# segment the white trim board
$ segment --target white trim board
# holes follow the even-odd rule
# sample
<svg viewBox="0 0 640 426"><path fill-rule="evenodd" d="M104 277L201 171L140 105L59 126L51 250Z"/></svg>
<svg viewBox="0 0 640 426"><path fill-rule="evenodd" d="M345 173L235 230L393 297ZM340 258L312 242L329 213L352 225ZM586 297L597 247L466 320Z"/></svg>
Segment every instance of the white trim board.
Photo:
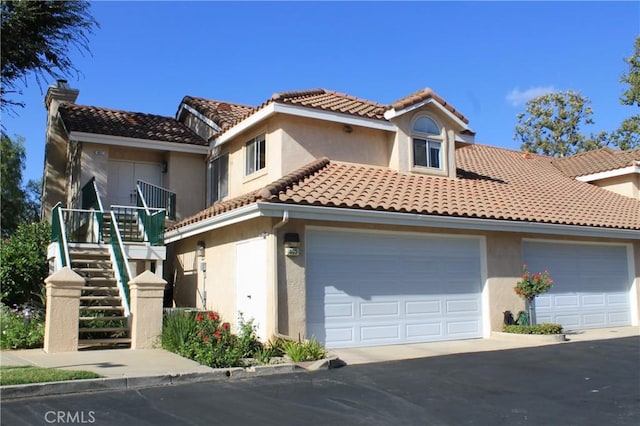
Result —
<svg viewBox="0 0 640 426"><path fill-rule="evenodd" d="M160 141L108 135L105 135L74 131L68 134L71 141L84 142L133 148L152 149L165 151L189 153L196 154L207 155L209 150L208 146L195 145L191 144Z"/></svg>
<svg viewBox="0 0 640 426"><path fill-rule="evenodd" d="M341 113L291 105L282 104L274 102L262 108L221 135L213 140L212 147L217 147L227 142L246 130L277 113L322 120L327 121L394 132L397 130L395 124L382 120L372 119Z"/></svg>
<svg viewBox="0 0 640 426"><path fill-rule="evenodd" d="M575 179L579 181L586 182L590 182L603 179L621 176L636 173L640 173L640 162L639 164L613 170L602 172L586 175L576 177Z"/></svg>
<svg viewBox="0 0 640 426"><path fill-rule="evenodd" d="M297 219L354 223L362 223L401 226L410 226L487 231L530 233L552 235L640 240L640 232L636 230L594 227L500 220L424 215L409 213L402 213L327 207L286 204L263 202L258 202L237 209L166 233L164 240L168 243L233 224L258 217L282 217L284 211L288 212L289 219Z"/></svg>

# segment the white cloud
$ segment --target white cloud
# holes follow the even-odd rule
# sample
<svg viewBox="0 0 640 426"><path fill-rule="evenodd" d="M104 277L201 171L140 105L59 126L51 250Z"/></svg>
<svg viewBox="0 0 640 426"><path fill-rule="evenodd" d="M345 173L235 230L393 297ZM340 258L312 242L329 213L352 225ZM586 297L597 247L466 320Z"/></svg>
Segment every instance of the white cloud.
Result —
<svg viewBox="0 0 640 426"><path fill-rule="evenodd" d="M528 101L542 95L549 93L555 92L557 90L552 86L548 86L544 87L532 87L524 91L520 91L518 87L512 90L507 94L506 99L511 105L516 106L524 105Z"/></svg>

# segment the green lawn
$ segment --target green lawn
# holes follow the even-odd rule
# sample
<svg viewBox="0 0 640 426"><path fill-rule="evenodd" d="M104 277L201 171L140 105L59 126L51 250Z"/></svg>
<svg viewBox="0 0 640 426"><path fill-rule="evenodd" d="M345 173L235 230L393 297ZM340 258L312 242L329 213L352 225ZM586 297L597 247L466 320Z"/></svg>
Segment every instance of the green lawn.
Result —
<svg viewBox="0 0 640 426"><path fill-rule="evenodd" d="M95 373L86 371L77 371L27 366L4 366L0 368L0 385L13 385L34 383L49 382L72 380L98 378L103 377Z"/></svg>

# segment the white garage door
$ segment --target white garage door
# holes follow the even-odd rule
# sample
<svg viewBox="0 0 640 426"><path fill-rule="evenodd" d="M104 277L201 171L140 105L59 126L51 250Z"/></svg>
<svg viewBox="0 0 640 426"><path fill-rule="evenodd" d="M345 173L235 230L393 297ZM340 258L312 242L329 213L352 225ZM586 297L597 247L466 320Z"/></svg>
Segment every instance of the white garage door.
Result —
<svg viewBox="0 0 640 426"><path fill-rule="evenodd" d="M524 258L530 272L534 273L548 269L554 282L550 291L536 298L536 315L538 323L546 322L561 323L566 330L631 325L630 304L630 291L631 283L627 261L627 250L625 246L615 245L597 245L533 242L524 243Z"/></svg>
<svg viewBox="0 0 640 426"><path fill-rule="evenodd" d="M482 337L480 240L476 238L459 238L414 236L407 234L370 233L347 231L312 230L307 233L306 251L307 311L307 336L313 336L330 348L380 345L474 338Z"/></svg>

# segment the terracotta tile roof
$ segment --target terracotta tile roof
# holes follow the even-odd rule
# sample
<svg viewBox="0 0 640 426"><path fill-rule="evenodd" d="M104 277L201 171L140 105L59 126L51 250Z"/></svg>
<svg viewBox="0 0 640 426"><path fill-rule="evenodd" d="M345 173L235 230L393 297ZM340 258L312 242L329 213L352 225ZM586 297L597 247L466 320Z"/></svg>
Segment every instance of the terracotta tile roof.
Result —
<svg viewBox="0 0 640 426"><path fill-rule="evenodd" d="M428 99L432 98L466 124L468 124L469 120L452 106L439 96L430 88L425 88L410 95L404 97L396 101L389 106L389 109L401 110Z"/></svg>
<svg viewBox="0 0 640 426"><path fill-rule="evenodd" d="M247 116L254 112L256 108L251 106L244 105L216 100L210 100L202 98L190 96L185 96L181 102L193 108L197 111L217 124L221 128L225 128Z"/></svg>
<svg viewBox="0 0 640 426"><path fill-rule="evenodd" d="M609 148L604 148L598 150L590 151L572 156L552 160L552 163L559 169L569 176L574 177L582 176L614 170L631 166L640 161L640 148L622 151Z"/></svg>
<svg viewBox="0 0 640 426"><path fill-rule="evenodd" d="M149 114L116 110L106 108L65 103L59 106L59 113L68 132L83 132L97 134L180 143L206 146L207 142L182 123L173 118Z"/></svg>
<svg viewBox="0 0 640 426"><path fill-rule="evenodd" d="M257 107L253 108L248 106L225 103L187 96L183 101L217 123L222 129L218 136L258 111L273 103L286 104L373 119L386 121L383 114L392 108L399 109L405 108L428 98L432 98L452 113L466 124L470 121L429 88L424 89L401 99L390 105L385 105L346 94L321 88L316 89L282 92L275 93L266 101ZM218 104L224 105L229 111L220 115ZM475 134L471 130L465 130L469 134Z"/></svg>
<svg viewBox="0 0 640 426"><path fill-rule="evenodd" d="M640 201L629 197L625 197L566 176L550 163L549 158L532 155L524 155L520 152L480 145L470 145L457 150L458 178L454 179L397 172L386 168L331 162L327 159L321 159L260 190L213 206L203 212L176 225L178 228L235 208L258 201L356 209L360 209L442 216L450 216L626 229L640 229Z"/></svg>
<svg viewBox="0 0 640 426"><path fill-rule="evenodd" d="M328 111L348 114L362 117L383 120L386 107L377 103L334 91L322 89L316 89L312 90L274 93L269 101L295 105Z"/></svg>
<svg viewBox="0 0 640 426"><path fill-rule="evenodd" d="M329 159L323 158L311 163L287 175L265 187L231 199L218 202L196 214L187 218L167 229L168 231L199 222L206 219L262 200L269 199L274 195L284 190L289 186L301 181L306 177L320 170L329 164Z"/></svg>

